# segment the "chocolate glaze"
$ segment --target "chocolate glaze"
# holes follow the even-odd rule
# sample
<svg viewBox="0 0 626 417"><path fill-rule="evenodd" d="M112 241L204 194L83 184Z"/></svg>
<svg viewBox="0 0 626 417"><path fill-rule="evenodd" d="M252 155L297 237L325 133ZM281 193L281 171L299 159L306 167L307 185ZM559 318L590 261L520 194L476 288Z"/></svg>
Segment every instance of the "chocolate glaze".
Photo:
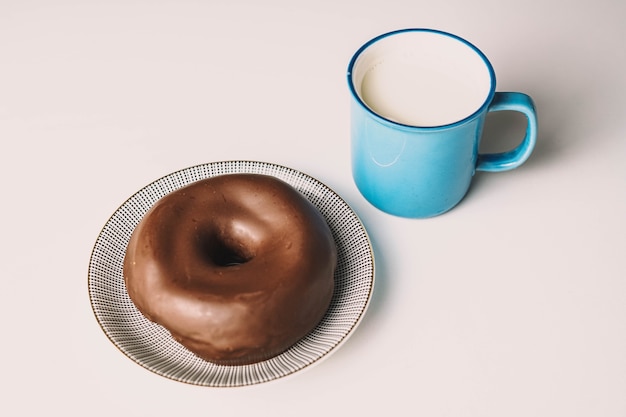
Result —
<svg viewBox="0 0 626 417"><path fill-rule="evenodd" d="M315 207L290 185L274 177L255 174L229 174L202 180L170 193L157 202L137 226L131 237L124 262L124 277L129 296L144 316L168 329L174 338L197 355L216 364L227 365L240 365L258 362L282 353L313 329L323 317L329 305L333 292L337 253L331 232L323 217Z"/></svg>

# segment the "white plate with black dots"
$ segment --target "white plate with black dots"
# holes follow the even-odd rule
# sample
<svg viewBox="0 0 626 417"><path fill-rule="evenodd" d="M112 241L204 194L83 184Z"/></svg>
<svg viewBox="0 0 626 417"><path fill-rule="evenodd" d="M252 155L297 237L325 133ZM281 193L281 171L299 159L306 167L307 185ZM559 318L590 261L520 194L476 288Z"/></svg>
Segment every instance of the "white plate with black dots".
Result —
<svg viewBox="0 0 626 417"><path fill-rule="evenodd" d="M343 199L321 182L301 172L272 163L251 161L224 161L198 165L169 174L149 184L133 195L116 210L106 223L96 240L88 266L88 290L93 311L98 322L110 341L128 357L143 367L166 378L195 385L213 387L232 387L259 384L294 374L320 362L340 346L354 331L364 316L374 288L374 255L366 230L358 217ZM137 310L126 291L123 275L123 262L127 245L134 228L156 201L173 191L197 181L214 176L234 173L249 173L271 175L289 183L317 207L326 219L338 247L338 263L335 275L335 291L328 311L316 328L285 352L273 358L249 365L235 366L217 365L199 358L173 339L168 331L147 319Z"/></svg>

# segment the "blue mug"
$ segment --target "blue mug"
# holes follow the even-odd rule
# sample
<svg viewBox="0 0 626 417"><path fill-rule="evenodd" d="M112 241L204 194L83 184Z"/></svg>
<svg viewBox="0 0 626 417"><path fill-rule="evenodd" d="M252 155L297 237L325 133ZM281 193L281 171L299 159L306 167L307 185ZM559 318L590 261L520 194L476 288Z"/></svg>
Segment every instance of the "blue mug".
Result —
<svg viewBox="0 0 626 417"><path fill-rule="evenodd" d="M536 143L537 121L534 103L528 95L516 92L496 92L495 72L484 54L469 42L455 35L431 29L405 29L380 35L363 45L352 58L349 64L347 76L351 97L351 153L353 178L360 192L374 206L392 215L410 218L427 218L442 214L457 205L467 193L475 171L504 171L516 168L525 162L532 152ZM520 144L510 151L491 154L478 154L486 113L503 110L517 111L525 115L527 122L526 134Z"/></svg>

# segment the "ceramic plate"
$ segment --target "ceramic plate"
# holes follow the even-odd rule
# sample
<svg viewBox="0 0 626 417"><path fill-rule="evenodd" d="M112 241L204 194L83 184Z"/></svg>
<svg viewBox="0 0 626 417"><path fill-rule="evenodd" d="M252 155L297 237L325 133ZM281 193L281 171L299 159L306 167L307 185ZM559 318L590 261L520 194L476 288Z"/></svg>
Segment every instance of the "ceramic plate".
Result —
<svg viewBox="0 0 626 417"><path fill-rule="evenodd" d="M88 273L88 287L91 304L97 320L108 338L128 357L150 371L173 380L202 386L223 387L243 386L267 382L301 371L320 361L340 346L355 329L366 311L374 287L374 260L372 248L365 229L357 216L339 196L326 186L312 177L289 168L269 163L248 161L227 161L203 164L178 171L152 182L129 198L109 219L98 236L90 259ZM255 173L275 176L287 182L297 189L318 208L325 217L333 233L338 249L338 265L335 275L335 293L325 317L313 331L281 355L256 364L240 366L220 366L200 359L173 339L165 329L147 320L136 308L126 292L122 271L126 247L136 225L157 200L176 189L205 178L232 173Z"/></svg>

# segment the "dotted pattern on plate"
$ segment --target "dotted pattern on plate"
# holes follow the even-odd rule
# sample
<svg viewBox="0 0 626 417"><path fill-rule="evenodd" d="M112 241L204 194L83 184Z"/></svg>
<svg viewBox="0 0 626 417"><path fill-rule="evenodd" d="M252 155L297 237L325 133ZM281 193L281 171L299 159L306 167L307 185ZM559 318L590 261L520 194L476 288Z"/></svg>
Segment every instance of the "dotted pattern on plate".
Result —
<svg viewBox="0 0 626 417"><path fill-rule="evenodd" d="M358 217L342 199L326 186L310 176L286 167L264 162L244 161L226 161L199 165L178 171L154 181L129 198L110 218L97 238L89 263L88 288L93 311L105 334L123 353L146 369L173 380L202 386L223 387L243 386L266 382L292 374L314 364L340 345L356 327L366 310L374 286L374 257L367 234ZM146 319L136 308L126 292L122 270L126 247L134 228L157 200L176 189L205 178L232 173L251 173L271 175L286 181L297 189L318 208L327 220L338 247L338 265L335 275L335 293L327 314L312 332L281 355L259 363L242 366L222 366L213 364L195 356L171 337L168 331Z"/></svg>

